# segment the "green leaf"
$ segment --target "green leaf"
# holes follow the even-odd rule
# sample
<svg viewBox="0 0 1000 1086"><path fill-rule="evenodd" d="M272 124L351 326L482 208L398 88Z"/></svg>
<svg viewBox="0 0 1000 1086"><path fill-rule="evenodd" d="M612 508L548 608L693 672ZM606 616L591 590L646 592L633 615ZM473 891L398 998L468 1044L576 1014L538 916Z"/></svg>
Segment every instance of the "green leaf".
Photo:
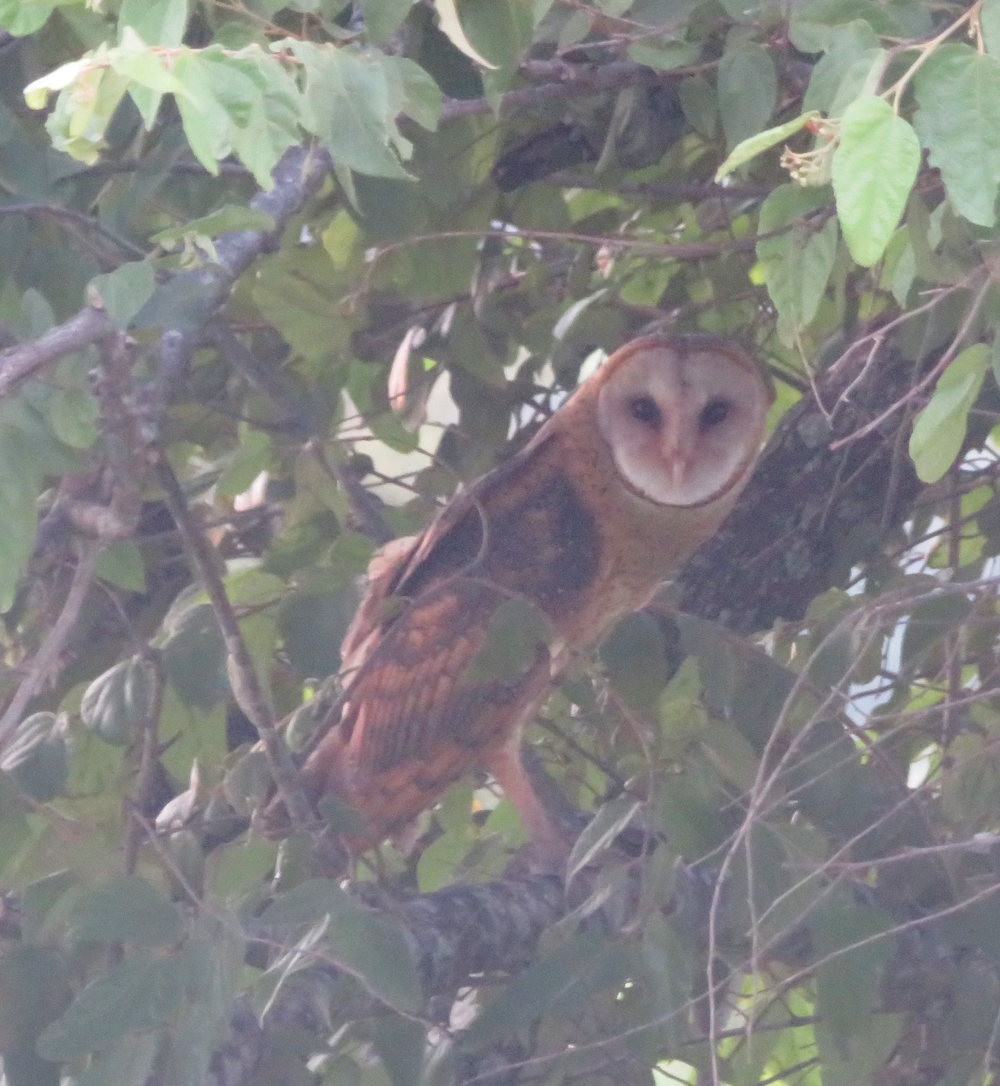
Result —
<svg viewBox="0 0 1000 1086"><path fill-rule="evenodd" d="M489 69L498 67L478 52L466 33L458 12L457 0L435 0L434 7L438 14L440 29L450 40L456 48L478 64Z"/></svg>
<svg viewBox="0 0 1000 1086"><path fill-rule="evenodd" d="M147 0L123 0L118 18L119 33L127 26L147 44L174 47L181 44L188 17L188 0L156 0L152 3Z"/></svg>
<svg viewBox="0 0 1000 1086"><path fill-rule="evenodd" d="M486 642L469 667L467 673L468 680L474 682L497 680L508 680L525 673L538 663L540 648L546 644L551 633L544 615L531 601L521 598L511 598L500 603L489 619Z"/></svg>
<svg viewBox="0 0 1000 1086"><path fill-rule="evenodd" d="M879 986L882 968L891 951L890 939L883 938L864 943L867 938L888 932L892 924L891 918L876 910L862 906L850 906L831 903L814 914L809 926L818 961L816 969L816 989L817 1009L837 1051L849 1055L854 1041L879 1006Z"/></svg>
<svg viewBox="0 0 1000 1086"><path fill-rule="evenodd" d="M822 191L788 183L774 190L765 201L760 211L759 234L776 236L760 238L757 245L757 255L768 291L778 313L778 329L783 342L790 343L813 320L823 296L836 258L838 234L835 221L831 218L818 227L809 217L828 202Z"/></svg>
<svg viewBox="0 0 1000 1086"><path fill-rule="evenodd" d="M394 1086L423 1086L422 1067L427 1046L427 1030L421 1022L396 1015L386 1014L378 1017L375 1029L374 1046Z"/></svg>
<svg viewBox="0 0 1000 1086"><path fill-rule="evenodd" d="M376 42L381 42L390 37L404 22L415 0L361 0L360 6L364 16L365 25L369 38Z"/></svg>
<svg viewBox="0 0 1000 1086"><path fill-rule="evenodd" d="M127 329L136 315L151 297L156 285L154 267L146 261L136 261L124 265L107 274L96 276L91 280L90 287L107 313L113 325L120 330Z"/></svg>
<svg viewBox="0 0 1000 1086"><path fill-rule="evenodd" d="M882 98L870 96L858 99L849 106L842 119L839 144L833 155L832 178L839 218L846 242L854 260L863 267L870 267L880 258L898 224L919 168L920 146L915 132Z"/></svg>
<svg viewBox="0 0 1000 1086"><path fill-rule="evenodd" d="M878 90L877 83L871 81L871 75L876 66L884 65L886 54L880 47L879 40L869 24L861 20L854 20L835 30L825 53L813 68L803 102L805 107L823 111L827 116L840 117L851 101Z"/></svg>
<svg viewBox="0 0 1000 1086"><path fill-rule="evenodd" d="M99 408L95 398L87 388L68 386L54 389L47 403L47 419L53 432L58 439L73 449L91 449L97 441L97 423L99 416Z"/></svg>
<svg viewBox="0 0 1000 1086"><path fill-rule="evenodd" d="M189 599L175 608L165 622L168 635L162 647L164 665L169 681L185 703L200 708L210 708L229 696L229 685L225 667L226 655L224 643L211 605L200 603L192 604Z"/></svg>
<svg viewBox="0 0 1000 1086"><path fill-rule="evenodd" d="M218 162L232 152L237 153L262 187L270 188L272 170L282 153L300 138L302 99L296 85L279 60L254 46L233 54L216 45L199 51L183 50L174 59L174 73L184 86L185 94L176 97L185 132L193 152L209 172L218 174Z"/></svg>
<svg viewBox="0 0 1000 1086"><path fill-rule="evenodd" d="M401 113L409 113L423 125L430 119L429 104L440 100L440 93L418 66L404 58L289 40L283 43L304 67L306 100L312 112L311 129L327 146L337 164L365 174L404 179L410 177L401 164L412 154L412 145L399 130L397 119Z"/></svg>
<svg viewBox="0 0 1000 1086"><path fill-rule="evenodd" d="M728 145L731 149L760 131L773 114L777 100L777 81L773 62L767 50L757 44L741 44L735 48L727 49L718 65L717 81L720 116Z"/></svg>
<svg viewBox="0 0 1000 1086"><path fill-rule="evenodd" d="M30 459L25 460L26 451L18 433L10 431L4 432L0 413L0 461L5 466L0 476L0 612L8 611L13 602L16 589L33 548L37 521L36 498L36 473Z"/></svg>
<svg viewBox="0 0 1000 1086"><path fill-rule="evenodd" d="M857 20L867 23L876 34L896 36L904 32L894 10L877 0L798 0L790 9L789 40L801 51L807 53L823 52L832 46L844 27ZM906 27L913 38L921 38L929 27L925 14L922 26L912 23Z"/></svg>
<svg viewBox="0 0 1000 1086"><path fill-rule="evenodd" d="M173 245L195 236L215 237L223 233L244 230L272 231L275 227L275 222L268 213L250 207L233 204L227 204L204 216L186 221L181 225L169 227L152 235L151 240L157 244L167 246Z"/></svg>
<svg viewBox="0 0 1000 1086"><path fill-rule="evenodd" d="M577 931L562 946L538 959L512 980L496 999L484 1008L468 1029L463 1040L471 1047L481 1047L500 1038L518 1034L532 1026L536 1020L549 1013L567 1013L583 1005L597 993L623 980L628 968L628 961L614 942L595 932Z"/></svg>
<svg viewBox="0 0 1000 1086"><path fill-rule="evenodd" d="M909 452L921 480L928 483L937 482L954 463L965 439L969 410L976 401L990 361L991 349L987 344L974 344L961 352L951 363L939 379L929 403L916 415L909 443Z"/></svg>
<svg viewBox="0 0 1000 1086"><path fill-rule="evenodd" d="M324 923L322 956L324 961L335 965L357 979L371 993L394 1009L404 1013L416 1012L422 1001L421 988L407 935L401 925L388 916L366 907L329 881L316 879L302 883L287 894L280 897L264 911L262 922L277 926L300 927L307 924Z"/></svg>
<svg viewBox="0 0 1000 1086"><path fill-rule="evenodd" d="M461 25L465 34L465 40L472 43L479 56L486 58L485 67L514 70L524 48L530 45L530 39L522 41L517 9L528 7L518 0L463 0L460 7Z"/></svg>
<svg viewBox="0 0 1000 1086"><path fill-rule="evenodd" d="M40 2L26 3L22 0L0 0L0 26L10 34L19 37L32 34L46 23L57 4Z"/></svg>
<svg viewBox="0 0 1000 1086"><path fill-rule="evenodd" d="M991 54L996 55L1000 54L1000 0L985 0L979 14L979 20L987 50Z"/></svg>
<svg viewBox="0 0 1000 1086"><path fill-rule="evenodd" d="M217 492L224 497L232 498L246 491L254 481L268 465L272 452L271 438L263 430L246 428L242 430L240 441L220 475L216 485Z"/></svg>
<svg viewBox="0 0 1000 1086"><path fill-rule="evenodd" d="M991 227L996 220L996 201L1000 177L1000 132L996 124L996 103L1000 95L1000 59L960 44L946 44L935 49L914 78L914 91L919 107L914 118L915 127L927 149L930 164L940 170L950 202L958 213L977 225Z"/></svg>
<svg viewBox="0 0 1000 1086"><path fill-rule="evenodd" d="M629 824L641 805L640 801L627 794L623 794L602 805L574 843L567 862L566 884L570 883L577 874L591 863L613 843L615 839Z"/></svg>
<svg viewBox="0 0 1000 1086"><path fill-rule="evenodd" d="M176 942L184 932L184 921L178 909L162 893L141 877L133 875L121 877L88 892L75 903L68 920L71 932L77 940L86 941L133 944L146 947L166 946Z"/></svg>
<svg viewBox="0 0 1000 1086"><path fill-rule="evenodd" d="M637 612L620 621L613 629L600 647L600 659L614 688L631 707L641 712L653 710L670 677L666 643L662 629L654 617L644 612Z"/></svg>
<svg viewBox="0 0 1000 1086"><path fill-rule="evenodd" d="M96 1056L79 1078L75 1080L75 1086L133 1086L137 1083L145 1083L149 1079L160 1043L160 1038L153 1034L127 1036L109 1049Z"/></svg>
<svg viewBox="0 0 1000 1086"><path fill-rule="evenodd" d="M156 680L152 665L139 657L132 657L118 663L91 682L84 693L80 707L80 713L83 724L109 742L126 744L135 739L146 722L154 704Z"/></svg>
<svg viewBox="0 0 1000 1086"><path fill-rule="evenodd" d="M4 1053L30 1042L66 1008L70 994L70 979L68 966L63 957L51 949L25 944L7 942L0 946L0 1052Z"/></svg>
<svg viewBox="0 0 1000 1086"><path fill-rule="evenodd" d="M97 576L106 581L132 592L145 592L147 587L145 565L142 552L136 543L131 540L123 540L110 546L99 555L95 568Z"/></svg>
<svg viewBox="0 0 1000 1086"><path fill-rule="evenodd" d="M796 133L800 131L811 121L821 116L817 110L811 110L781 125L767 129L739 142L732 150L716 172L715 181L720 181L740 166L756 157L765 151L783 142Z"/></svg>
<svg viewBox="0 0 1000 1086"><path fill-rule="evenodd" d="M668 40L660 42L654 40L633 42L628 46L626 51L630 59L637 63L658 70L665 71L695 63L699 55L697 46L693 43L679 40Z"/></svg>
<svg viewBox="0 0 1000 1086"><path fill-rule="evenodd" d="M82 990L63 1015L44 1030L37 1043L40 1055L53 1060L72 1060L109 1047L134 1031L153 1028L164 1023L183 1003L185 996L184 971L176 958L154 958L136 954L129 957Z"/></svg>

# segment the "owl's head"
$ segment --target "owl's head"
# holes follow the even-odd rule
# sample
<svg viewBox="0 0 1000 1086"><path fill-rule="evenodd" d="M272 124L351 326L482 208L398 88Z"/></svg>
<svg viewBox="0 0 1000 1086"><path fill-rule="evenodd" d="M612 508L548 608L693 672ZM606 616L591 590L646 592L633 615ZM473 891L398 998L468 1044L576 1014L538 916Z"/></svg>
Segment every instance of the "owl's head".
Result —
<svg viewBox="0 0 1000 1086"><path fill-rule="evenodd" d="M765 418L773 395L755 362L734 344L710 336L647 336L620 347L599 372L600 384L596 402L597 425L624 483L642 497L658 505L699 506L722 496L744 481L763 441Z"/></svg>

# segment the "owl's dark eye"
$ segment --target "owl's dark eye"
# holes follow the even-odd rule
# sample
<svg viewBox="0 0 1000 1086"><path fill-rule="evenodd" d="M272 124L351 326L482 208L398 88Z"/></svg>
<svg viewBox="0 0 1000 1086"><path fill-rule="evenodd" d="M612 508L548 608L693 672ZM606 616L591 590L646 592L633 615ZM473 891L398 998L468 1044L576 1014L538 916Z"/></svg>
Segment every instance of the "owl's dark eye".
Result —
<svg viewBox="0 0 1000 1086"><path fill-rule="evenodd" d="M708 402L699 415L698 423L700 432L704 432L724 422L729 416L732 406L730 402L721 398L715 398Z"/></svg>
<svg viewBox="0 0 1000 1086"><path fill-rule="evenodd" d="M659 407L650 396L638 396L628 402L628 410L631 416L640 423L653 428L657 428L661 425L662 417Z"/></svg>

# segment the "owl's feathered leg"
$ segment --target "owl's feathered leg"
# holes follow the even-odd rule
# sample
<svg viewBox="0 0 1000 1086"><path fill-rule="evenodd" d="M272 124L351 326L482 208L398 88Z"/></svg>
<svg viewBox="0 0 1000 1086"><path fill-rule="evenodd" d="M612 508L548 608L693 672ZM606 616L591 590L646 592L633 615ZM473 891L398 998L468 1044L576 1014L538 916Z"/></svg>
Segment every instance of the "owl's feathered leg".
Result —
<svg viewBox="0 0 1000 1086"><path fill-rule="evenodd" d="M514 736L486 760L486 767L519 813L531 837L533 846L546 866L556 870L562 869L574 841L585 822L558 789L531 752L523 749L519 729Z"/></svg>

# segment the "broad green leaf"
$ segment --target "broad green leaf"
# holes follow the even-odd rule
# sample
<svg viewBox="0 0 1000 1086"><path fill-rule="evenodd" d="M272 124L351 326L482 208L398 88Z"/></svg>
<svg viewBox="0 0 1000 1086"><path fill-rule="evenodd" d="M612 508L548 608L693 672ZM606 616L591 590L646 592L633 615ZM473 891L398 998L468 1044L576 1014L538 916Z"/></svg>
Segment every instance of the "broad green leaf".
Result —
<svg viewBox="0 0 1000 1086"><path fill-rule="evenodd" d="M870 267L881 257L900 219L920 165L920 147L916 134L907 122L895 114L883 99L871 96L858 99L848 107L841 121L840 140L833 157L832 178L839 220L849 249L854 260L863 267Z"/></svg>
<svg viewBox="0 0 1000 1086"><path fill-rule="evenodd" d="M147 947L165 946L178 941L184 930L184 921L178 909L162 893L141 877L133 875L121 877L89 891L74 904L68 919L70 929L74 937L81 941L124 943Z"/></svg>
<svg viewBox="0 0 1000 1086"><path fill-rule="evenodd" d="M759 231L762 236L757 245L757 254L768 291L778 313L778 328L783 342L790 343L811 322L823 297L836 257L838 235L835 221L830 218L820 225L817 220L810 221L810 216L825 206L829 200L821 190L786 184L775 189L764 202L760 212Z"/></svg>
<svg viewBox="0 0 1000 1086"><path fill-rule="evenodd" d="M860 905L850 906L832 902L814 914L809 927L818 962L816 969L816 987L817 1009L822 1018L825 1032L832 1041L835 1050L849 1057L857 1038L863 1035L863 1029L879 1005L879 986L882 968L892 950L890 940L882 937L866 943L868 938L886 933L891 926L891 918L874 909Z"/></svg>
<svg viewBox="0 0 1000 1086"><path fill-rule="evenodd" d="M760 131L773 114L777 100L777 80L771 55L761 46L753 44L741 44L734 48L727 49L719 63L717 77L720 116L728 147L733 148Z"/></svg>
<svg viewBox="0 0 1000 1086"><path fill-rule="evenodd" d="M292 666L303 675L320 677L335 673L340 665L339 646L357 608L357 593L353 588L346 586L329 592L307 591L298 592L282 601L278 616L283 648ZM355 574L363 573L365 567L363 563ZM367 549L370 555L370 544L366 539Z"/></svg>
<svg viewBox="0 0 1000 1086"><path fill-rule="evenodd" d="M118 663L91 682L84 693L80 707L80 713L83 724L109 742L128 743L135 739L144 725L153 706L156 679L150 664L139 657L132 657Z"/></svg>
<svg viewBox="0 0 1000 1086"><path fill-rule="evenodd" d="M364 16L366 30L370 39L377 42L381 42L390 37L403 23L415 0L361 0L360 6Z"/></svg>
<svg viewBox="0 0 1000 1086"><path fill-rule="evenodd" d="M317 879L302 883L287 894L278 898L263 912L262 921L266 924L294 928L326 922L320 953L324 961L335 965L360 981L367 990L394 1009L406 1013L416 1011L421 1001L420 985L407 936L403 928L389 916L367 908L331 882Z"/></svg>
<svg viewBox="0 0 1000 1086"><path fill-rule="evenodd" d="M483 67L493 69L497 67L478 52L469 38L462 24L458 9L458 0L435 0L434 7L438 14L440 29L461 52Z"/></svg>
<svg viewBox="0 0 1000 1086"><path fill-rule="evenodd" d="M878 0L797 0L790 9L789 38L796 48L806 53L820 53L831 47L844 27L856 20L866 22L877 35L900 35L904 29L897 20L896 13ZM905 27L916 37L923 36L919 25Z"/></svg>
<svg viewBox="0 0 1000 1086"><path fill-rule="evenodd" d="M627 54L631 60L657 70L665 71L695 63L698 57L697 47L693 43L677 40L670 40L658 42L654 39L634 42L627 47Z"/></svg>
<svg viewBox="0 0 1000 1086"><path fill-rule="evenodd" d="M907 618L900 648L900 664L903 669L916 670L927 665L927 657L932 651L941 649L942 639L956 632L969 618L972 612L972 603L962 592L946 591L936 592L914 605Z"/></svg>
<svg viewBox="0 0 1000 1086"><path fill-rule="evenodd" d="M374 1044L376 1051L394 1086L421 1086L424 1081L421 1071L427 1044L427 1030L421 1022L392 1014L380 1015L375 1026Z"/></svg>
<svg viewBox="0 0 1000 1086"><path fill-rule="evenodd" d="M44 26L57 4L40 2L26 3L22 0L0 0L0 26L10 34L18 37L27 36Z"/></svg>
<svg viewBox="0 0 1000 1086"><path fill-rule="evenodd" d="M981 735L959 734L948 747L949 764L941 770L941 795L944 812L956 827L970 833L990 824L991 816L1000 802L1000 759L995 740L985 741Z"/></svg>
<svg viewBox="0 0 1000 1086"><path fill-rule="evenodd" d="M862 95L877 91L877 85L871 84L869 76L873 68L884 61L886 55L869 23L861 20L853 20L835 30L826 51L813 68L803 101L804 107L823 111L827 116L840 117L849 103Z"/></svg>
<svg viewBox="0 0 1000 1086"><path fill-rule="evenodd" d="M185 997L185 975L180 962L175 958L156 958L136 954L130 956L82 990L63 1015L44 1030L38 1041L38 1053L51 1060L72 1060L107 1048L135 1031L150 1029L162 1024L182 1005Z"/></svg>
<svg viewBox="0 0 1000 1086"><path fill-rule="evenodd" d="M312 112L311 129L328 147L337 164L365 174L404 179L410 177L401 164L412 154L412 144L402 134L396 122L399 114L408 114L424 126L433 114L433 103L439 100L439 94L426 72L405 58L289 40L283 43L303 66L305 74L305 98Z"/></svg>
<svg viewBox="0 0 1000 1086"><path fill-rule="evenodd" d="M627 794L622 794L602 806L587 825L574 844L567 862L566 883L570 883L578 872L591 863L613 843L615 839L629 824L641 805L639 800Z"/></svg>
<svg viewBox="0 0 1000 1086"><path fill-rule="evenodd" d="M46 127L54 147L87 164L92 164L97 161L104 146L106 130L128 88L128 79L107 66L107 50L99 50L87 66L78 72L72 86L61 91L46 121Z"/></svg>
<svg viewBox="0 0 1000 1086"><path fill-rule="evenodd" d="M76 1080L74 1086L131 1086L148 1081L161 1039L154 1034L128 1036L94 1058L82 1075Z"/></svg>
<svg viewBox="0 0 1000 1086"><path fill-rule="evenodd" d="M979 20L988 53L995 55L1000 55L1000 0L985 0L979 14Z"/></svg>
<svg viewBox="0 0 1000 1086"><path fill-rule="evenodd" d="M252 46L233 54L216 45L199 51L183 50L174 59L174 74L183 83L186 93L176 97L186 135L197 158L213 174L218 173L218 163L231 152L237 153L262 187L270 188L272 170L283 152L300 138L302 100L298 89L278 58Z"/></svg>
<svg viewBox="0 0 1000 1086"><path fill-rule="evenodd" d="M4 942L0 949L0 1052L4 1053L30 1042L64 1010L69 1000L71 985L68 963L55 950L16 942Z"/></svg>
<svg viewBox="0 0 1000 1086"><path fill-rule="evenodd" d="M11 423L17 407L11 402L0 406L0 462L5 467L0 474L0 612L10 608L22 572L31 554L34 543L37 520L36 500L40 482L37 460L37 449L33 449L29 435Z"/></svg>
<svg viewBox="0 0 1000 1086"><path fill-rule="evenodd" d="M156 285L154 267L146 261L136 261L125 264L109 273L92 278L90 286L115 327L121 330L128 328L132 321L152 295Z"/></svg>
<svg viewBox="0 0 1000 1086"><path fill-rule="evenodd" d="M637 612L620 621L612 630L600 647L600 659L615 689L631 707L641 712L653 710L670 677L667 648L663 632L655 618L645 612Z"/></svg>
<svg viewBox="0 0 1000 1086"><path fill-rule="evenodd" d="M958 213L977 225L989 227L997 220L995 207L1000 179L1000 132L996 124L996 103L1000 97L1000 59L961 44L945 44L935 50L914 77L914 91L919 107L914 118L915 127L927 149L930 164L940 170L950 202Z"/></svg>
<svg viewBox="0 0 1000 1086"><path fill-rule="evenodd" d="M766 130L741 141L734 147L715 173L715 181L720 181L740 166L787 139L804 128L811 121L821 116L817 110L811 110L783 124Z"/></svg>
<svg viewBox="0 0 1000 1086"><path fill-rule="evenodd" d="M909 452L921 480L928 483L936 482L944 475L954 462L961 449L966 434L968 414L978 395L990 361L991 349L987 344L974 344L960 352L939 379L929 403L916 415L909 443Z"/></svg>
<svg viewBox="0 0 1000 1086"><path fill-rule="evenodd" d="M502 601L489 618L486 642L467 670L467 677L472 682L508 681L525 674L538 664L540 651L550 636L548 623L540 610L528 600L519 598Z"/></svg>
<svg viewBox="0 0 1000 1086"><path fill-rule="evenodd" d="M584 1004L599 992L623 980L629 963L614 942L595 932L579 931L568 938L562 946L538 959L514 978L490 1004L484 1007L466 1032L464 1041L471 1046L479 1047L503 1037L517 1034L533 1025L536 1020L549 1013L568 1013Z"/></svg>
<svg viewBox="0 0 1000 1086"><path fill-rule="evenodd" d="M99 578L132 592L145 592L147 587L145 565L142 552L136 543L131 540L123 540L112 545L102 552L98 558L95 569Z"/></svg>
<svg viewBox="0 0 1000 1086"><path fill-rule="evenodd" d="M130 29L146 44L173 47L181 44L188 17L188 0L156 0L152 3L147 0L123 0L118 16L119 34L123 32L126 27Z"/></svg>
<svg viewBox="0 0 1000 1086"><path fill-rule="evenodd" d="M492 69L503 69L509 72L515 69L522 53L531 43L532 19L527 20L527 39L522 38L523 23L518 15L528 12L529 7L520 0L461 0L458 8L466 40L471 42L479 53L489 59L486 66Z"/></svg>
<svg viewBox="0 0 1000 1086"><path fill-rule="evenodd" d="M959 960L957 978L948 998L948 1010L941 1023L948 1039L950 1056L946 1073L940 1080L941 1086L963 1086L984 1081L984 1069L989 1066L996 1034L996 1025L1000 1011L1000 983L994 961L976 953L970 953Z"/></svg>
<svg viewBox="0 0 1000 1086"><path fill-rule="evenodd" d="M47 404L47 420L55 436L69 447L83 450L93 448L98 436L97 424L99 416L99 407L96 399L89 389L71 385L67 385L53 390Z"/></svg>
<svg viewBox="0 0 1000 1086"><path fill-rule="evenodd" d="M171 684L185 703L200 708L210 708L229 696L229 685L225 667L226 651L214 613L209 605L201 603L191 604L189 600L185 607L182 602L167 618L165 625L168 635L162 647L164 667Z"/></svg>
<svg viewBox="0 0 1000 1086"><path fill-rule="evenodd" d="M241 435L240 443L234 450L231 457L221 473L216 485L219 494L228 498L233 498L247 490L268 464L272 454L272 445L269 435L262 430L247 428Z"/></svg>
<svg viewBox="0 0 1000 1086"><path fill-rule="evenodd" d="M273 218L266 213L246 206L228 204L204 216L186 221L182 225L165 229L152 235L151 240L160 245L174 244L192 236L201 235L207 237L215 237L225 232L247 230L272 231L275 226Z"/></svg>

